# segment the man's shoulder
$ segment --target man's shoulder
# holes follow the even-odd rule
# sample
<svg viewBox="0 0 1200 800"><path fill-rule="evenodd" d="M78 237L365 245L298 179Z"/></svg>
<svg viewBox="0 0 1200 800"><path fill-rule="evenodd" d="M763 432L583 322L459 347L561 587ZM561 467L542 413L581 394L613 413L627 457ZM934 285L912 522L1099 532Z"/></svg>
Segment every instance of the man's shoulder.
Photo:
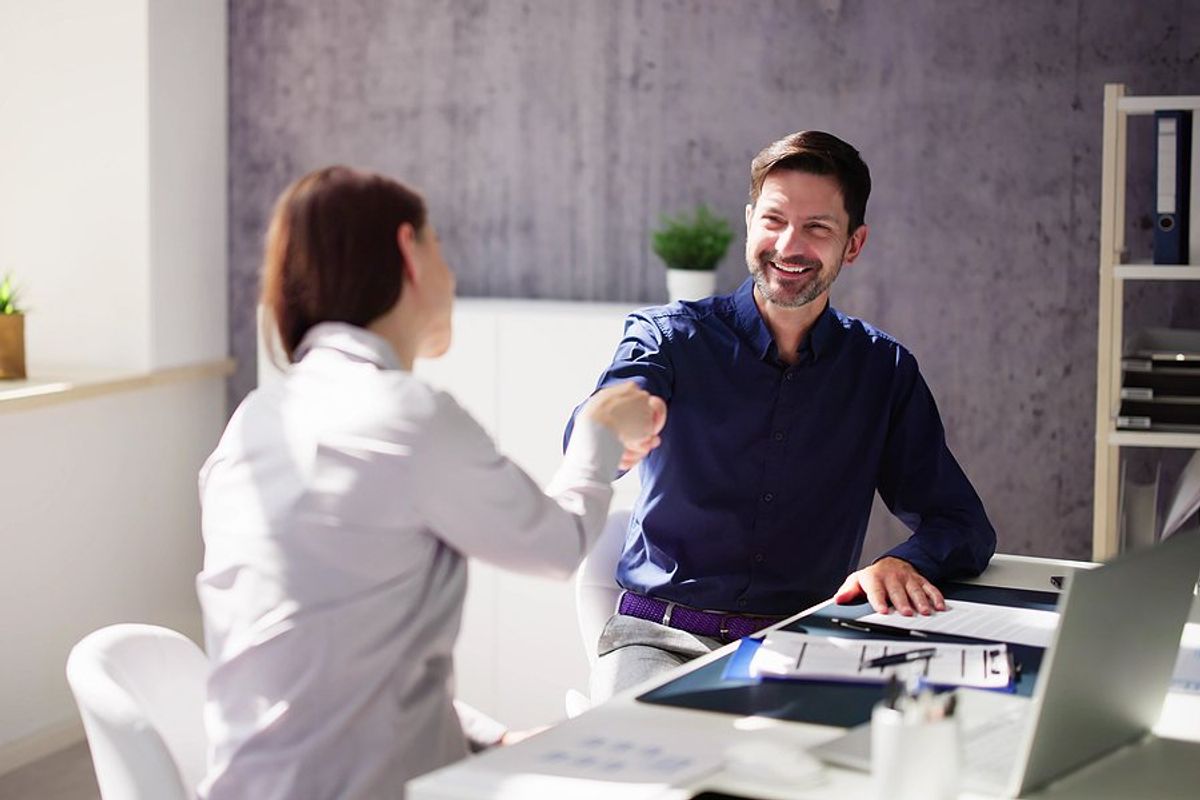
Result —
<svg viewBox="0 0 1200 800"><path fill-rule="evenodd" d="M668 304L641 308L631 314L631 318L640 318L652 324L668 337L674 332L681 330L688 331L711 324L721 324L723 318L728 315L732 307L730 296L720 295L693 301L675 301Z"/></svg>
<svg viewBox="0 0 1200 800"><path fill-rule="evenodd" d="M845 332L850 341L871 350L890 354L897 358L902 354L911 355L910 351L896 337L879 327L867 321L843 312L831 306L830 310L834 323Z"/></svg>

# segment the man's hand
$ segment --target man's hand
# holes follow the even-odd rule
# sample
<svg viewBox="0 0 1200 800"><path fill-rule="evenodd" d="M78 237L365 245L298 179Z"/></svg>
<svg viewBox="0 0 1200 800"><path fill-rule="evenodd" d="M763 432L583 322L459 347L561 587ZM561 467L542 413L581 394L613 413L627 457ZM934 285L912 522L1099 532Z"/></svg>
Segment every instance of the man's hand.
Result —
<svg viewBox="0 0 1200 800"><path fill-rule="evenodd" d="M889 602L901 615L912 616L915 611L927 616L935 610L940 611L945 610L944 598L940 591L921 575L909 562L893 557L884 557L873 564L849 575L833 598L838 603L849 603L864 594L875 612L889 614Z"/></svg>

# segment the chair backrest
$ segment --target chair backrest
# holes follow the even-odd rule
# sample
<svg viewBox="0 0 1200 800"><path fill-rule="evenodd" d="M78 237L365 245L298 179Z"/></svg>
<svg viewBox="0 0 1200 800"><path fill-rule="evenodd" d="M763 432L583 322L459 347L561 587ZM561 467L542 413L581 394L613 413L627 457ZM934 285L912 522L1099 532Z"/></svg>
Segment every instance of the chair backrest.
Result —
<svg viewBox="0 0 1200 800"><path fill-rule="evenodd" d="M205 771L206 745L203 716L209 665L202 649L178 632L152 625L118 624L90 633L73 648L67 660L67 678L81 714L103 800L180 800L193 798Z"/></svg>
<svg viewBox="0 0 1200 800"><path fill-rule="evenodd" d="M616 568L623 548L631 517L631 510L619 509L610 512L603 530L592 549L577 571L575 581L575 591L578 623L584 648L590 664L594 664L599 637L607 620L615 613L621 590L615 579Z"/></svg>

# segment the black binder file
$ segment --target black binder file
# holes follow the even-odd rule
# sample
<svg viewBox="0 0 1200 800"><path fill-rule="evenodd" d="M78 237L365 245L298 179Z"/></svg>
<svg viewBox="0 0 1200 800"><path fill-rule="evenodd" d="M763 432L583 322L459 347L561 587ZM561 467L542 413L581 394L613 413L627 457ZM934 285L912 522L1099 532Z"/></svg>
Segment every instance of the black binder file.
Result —
<svg viewBox="0 0 1200 800"><path fill-rule="evenodd" d="M1188 110L1160 110L1155 113L1157 134L1156 187L1154 245L1154 264L1185 264L1189 256L1189 223L1191 132L1192 112Z"/></svg>

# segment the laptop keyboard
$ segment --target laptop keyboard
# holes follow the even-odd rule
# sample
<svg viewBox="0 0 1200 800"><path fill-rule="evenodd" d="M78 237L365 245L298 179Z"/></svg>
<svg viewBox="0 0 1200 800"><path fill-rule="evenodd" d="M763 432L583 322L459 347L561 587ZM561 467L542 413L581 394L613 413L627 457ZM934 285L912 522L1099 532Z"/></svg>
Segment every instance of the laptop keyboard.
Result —
<svg viewBox="0 0 1200 800"><path fill-rule="evenodd" d="M1021 746L1025 739L1029 708L1022 706L1005 710L998 715L965 729L962 736L963 777L968 781L994 787L1004 785L1011 775Z"/></svg>

